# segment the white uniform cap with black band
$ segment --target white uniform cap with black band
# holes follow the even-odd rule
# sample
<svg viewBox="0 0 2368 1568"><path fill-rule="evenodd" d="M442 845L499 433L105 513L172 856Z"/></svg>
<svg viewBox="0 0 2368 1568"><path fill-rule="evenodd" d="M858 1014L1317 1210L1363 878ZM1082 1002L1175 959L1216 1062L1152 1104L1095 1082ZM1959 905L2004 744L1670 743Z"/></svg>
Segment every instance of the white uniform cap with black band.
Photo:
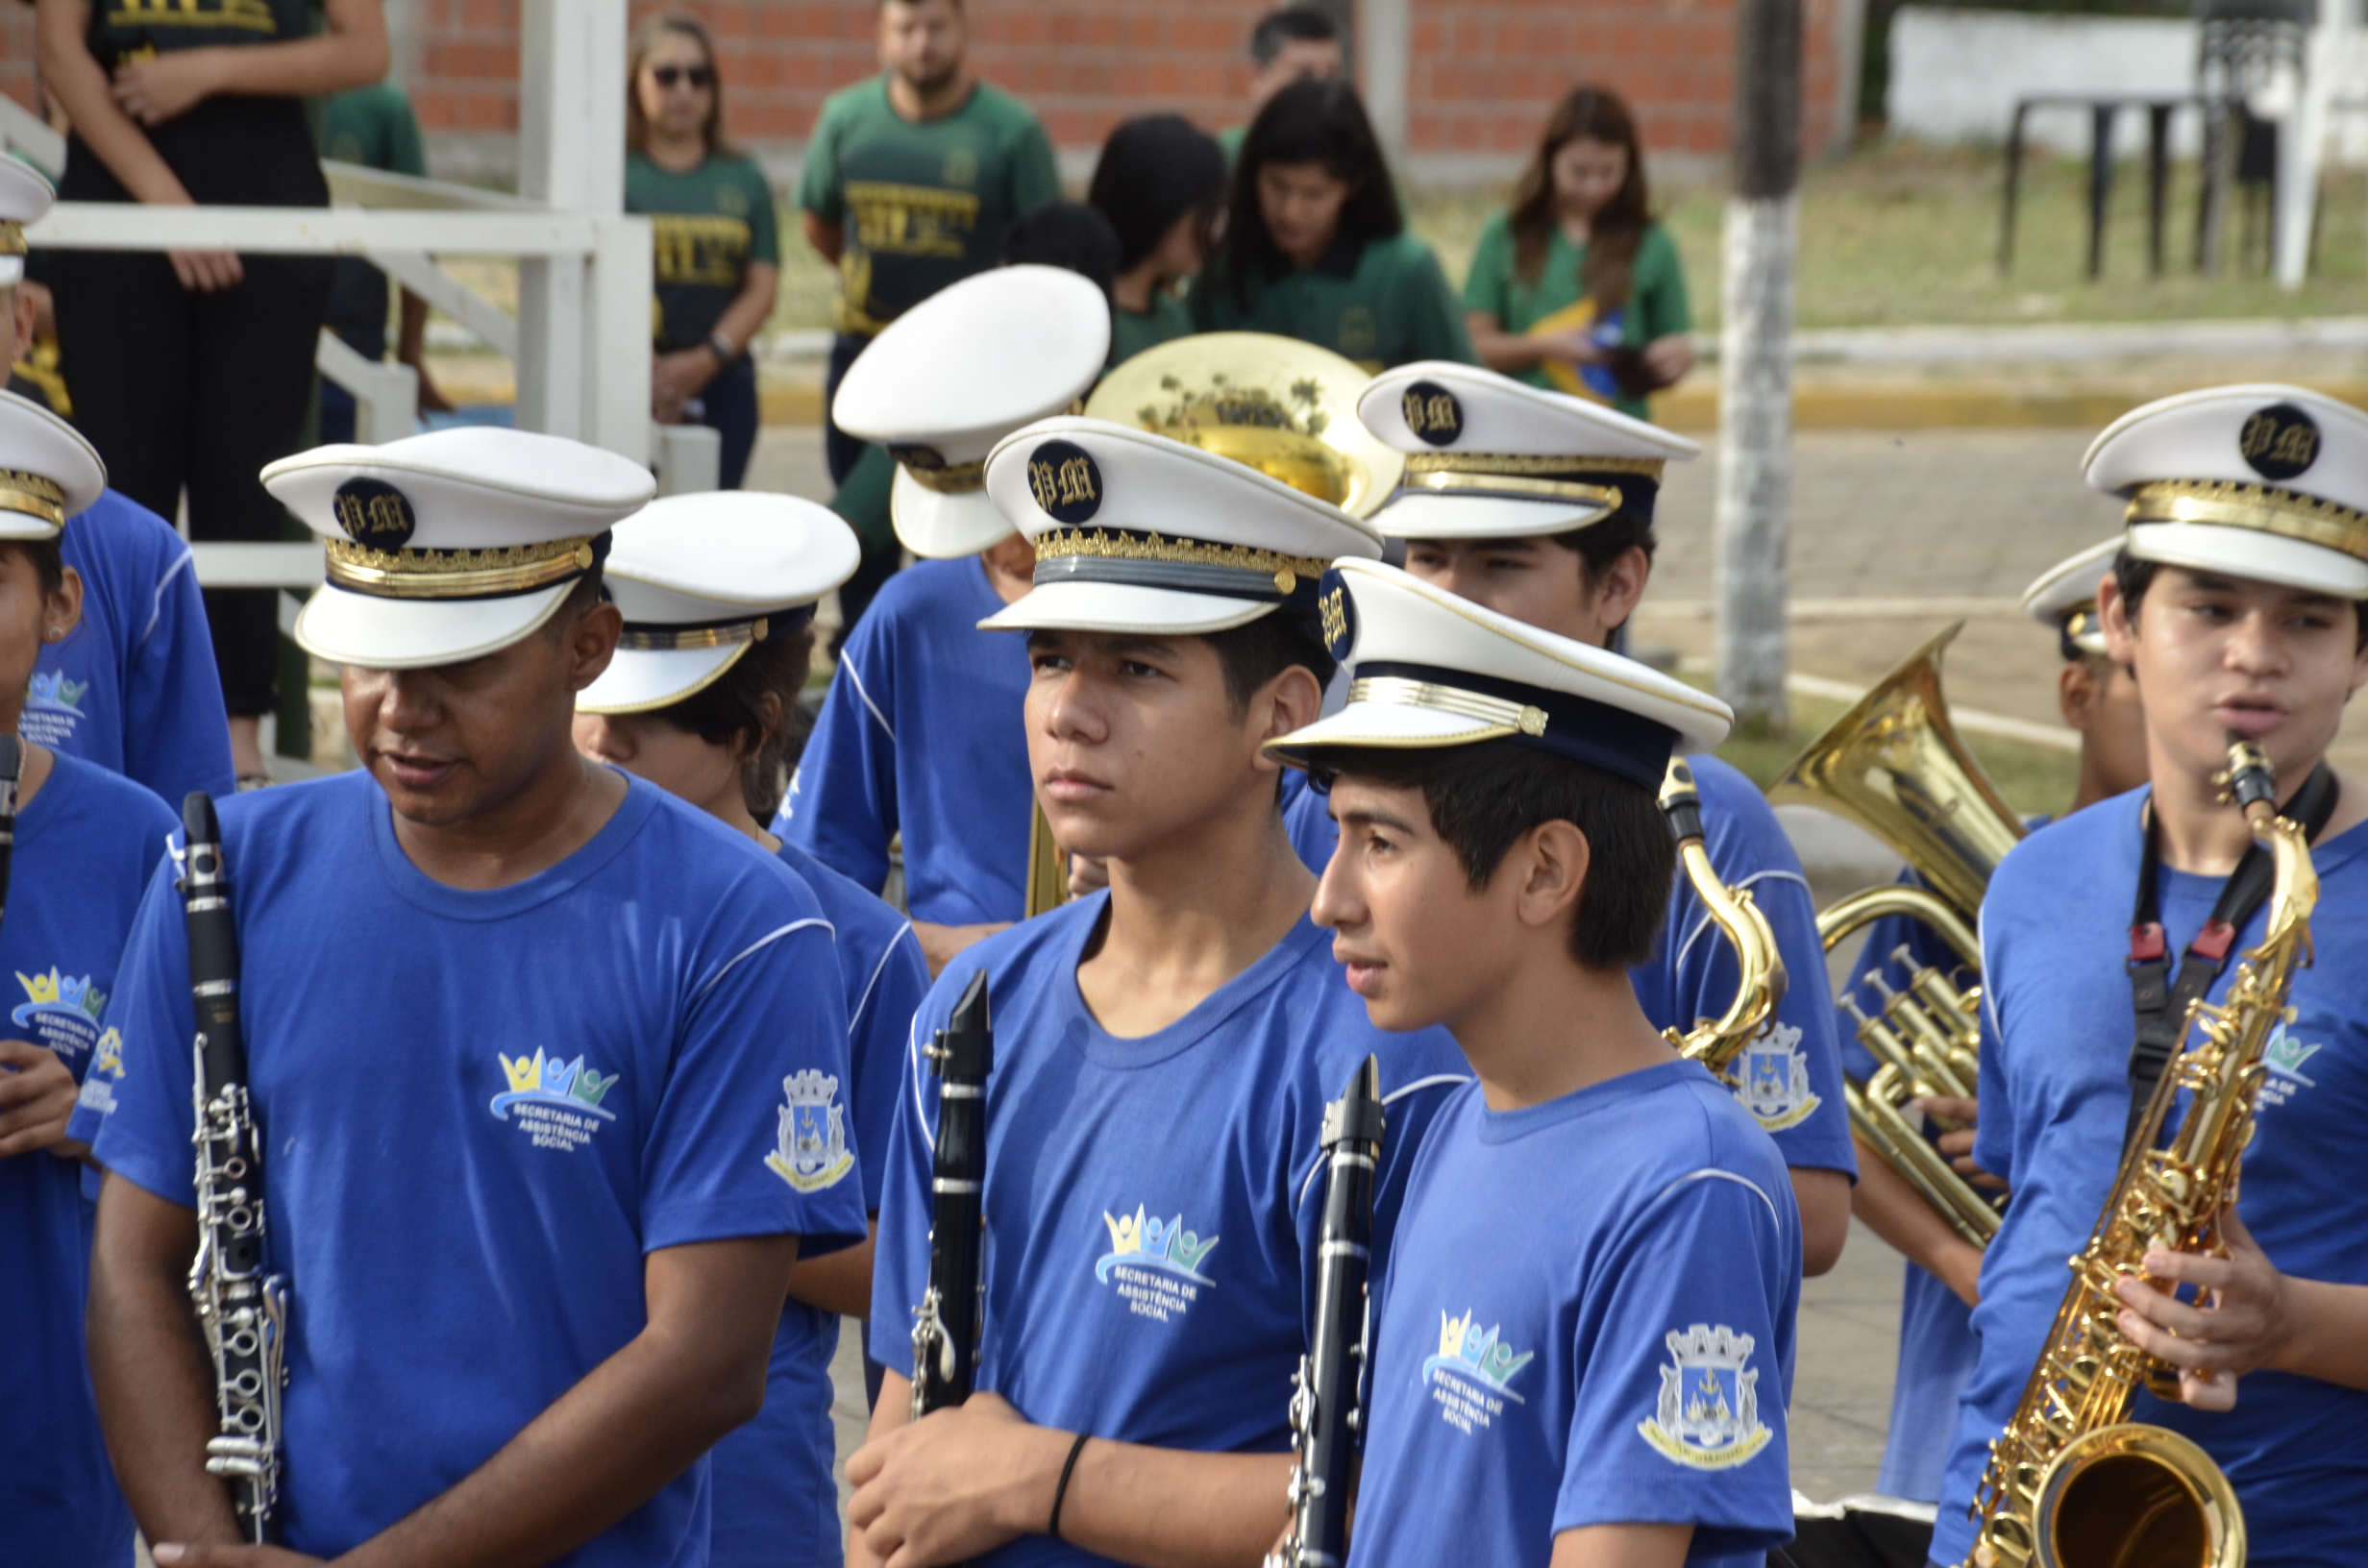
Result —
<svg viewBox="0 0 2368 1568"><path fill-rule="evenodd" d="M1065 269L1024 263L971 276L934 294L899 316L867 346L843 378L831 405L839 429L884 446L899 462L890 502L898 538L918 556L953 559L978 552L1010 536L1013 527L984 494L981 462L1000 439L1030 422L1069 409L1098 379L1108 358L1111 330L1108 301L1097 283Z"/></svg>
<svg viewBox="0 0 2368 1568"><path fill-rule="evenodd" d="M12 286L23 279L27 245L22 229L45 217L56 200L56 191L46 177L14 155L0 154L0 288Z"/></svg>
<svg viewBox="0 0 2368 1568"><path fill-rule="evenodd" d="M1388 537L1438 539L1517 538L1570 531L1620 515L1650 524L1665 465L1699 455L1699 444L1585 399L1534 387L1492 371L1447 361L1418 361L1377 375L1359 400L1357 416L1376 437L1408 456L1399 489L1371 521Z"/></svg>
<svg viewBox="0 0 2368 1568"><path fill-rule="evenodd" d="M1238 626L1278 610L1315 619L1317 578L1340 557L1379 558L1382 543L1368 526L1328 503L1241 463L1155 433L1101 420L1065 415L1042 421L1006 437L986 460L987 491L998 508L1036 548L1034 585L1021 600L979 624L984 628L1200 634Z"/></svg>
<svg viewBox="0 0 2368 1568"><path fill-rule="evenodd" d="M756 646L799 633L811 622L817 600L851 577L860 556L852 528L826 507L796 497L735 491L663 497L615 527L602 580L625 618L623 637L606 672L576 699L580 713L622 714L654 711L683 700L714 682Z"/></svg>
<svg viewBox="0 0 2368 1568"><path fill-rule="evenodd" d="M332 445L282 459L261 471L265 488L324 540L328 581L306 603L293 631L299 646L331 662L383 669L427 668L462 662L505 649L543 625L579 579L606 552L610 527L647 505L655 488L649 470L616 453L564 438L495 428L459 428L376 445Z"/></svg>
<svg viewBox="0 0 2368 1568"><path fill-rule="evenodd" d="M2027 587L2022 600L2024 610L2035 621L2058 633L2066 660L2087 654L2103 655L2106 646L2097 605L2097 587L2125 543L2122 537L2116 536L2082 551L2052 568Z"/></svg>
<svg viewBox="0 0 2368 1568"><path fill-rule="evenodd" d="M1717 699L1631 659L1543 631L1470 602L1393 567L1363 560L1344 560L1322 579L1319 598L1326 642L1349 675L1348 702L1341 711L1267 745L1280 760L1303 768L1320 761L1324 750L1436 748L1503 739L1603 769L1649 792L1659 792L1670 756L1712 750L1725 739L1734 719L1730 709Z"/></svg>
<svg viewBox="0 0 2368 1568"><path fill-rule="evenodd" d="M2232 385L2174 396L2137 408L2113 423L2091 444L2084 470L2092 487L2128 498L2128 550L2138 559L2358 600L2368 598L2368 414L2309 389L2274 383Z"/></svg>
<svg viewBox="0 0 2368 1568"><path fill-rule="evenodd" d="M58 538L66 520L96 503L108 482L104 463L91 444L62 419L37 403L14 394L0 392L0 540L43 541Z"/></svg>

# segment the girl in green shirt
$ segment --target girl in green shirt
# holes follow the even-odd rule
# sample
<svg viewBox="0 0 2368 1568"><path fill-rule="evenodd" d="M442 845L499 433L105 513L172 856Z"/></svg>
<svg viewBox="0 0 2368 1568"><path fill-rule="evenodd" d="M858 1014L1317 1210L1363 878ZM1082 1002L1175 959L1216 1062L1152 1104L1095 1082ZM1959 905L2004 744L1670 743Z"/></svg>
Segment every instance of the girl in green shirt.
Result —
<svg viewBox="0 0 2368 1568"><path fill-rule="evenodd" d="M1650 220L1641 148L1632 115L1622 100L1605 88L1583 86L1570 91L1550 117L1540 150L1518 183L1511 208L1491 218L1478 243L1465 291L1466 320L1482 363L1536 385L1589 397L1640 418L1648 417L1644 394L1674 384L1692 366L1691 321L1680 258L1666 230Z"/></svg>
<svg viewBox="0 0 2368 1568"><path fill-rule="evenodd" d="M1088 199L1109 221L1119 239L1118 272L1113 287L1113 338L1110 361L1115 366L1147 349L1195 331L1190 313L1173 290L1179 281L1197 273L1206 260L1210 236L1223 199L1227 164L1218 141L1176 113L1131 118L1113 130L1097 163Z"/></svg>
<svg viewBox="0 0 2368 1568"><path fill-rule="evenodd" d="M1345 82L1308 80L1284 87L1270 98L1248 128L1236 168L1224 238L1211 266L1192 290L1193 317L1198 330L1265 331L1310 341L1376 371L1423 358L1476 362L1460 310L1430 249L1406 232L1393 180L1357 94Z"/></svg>

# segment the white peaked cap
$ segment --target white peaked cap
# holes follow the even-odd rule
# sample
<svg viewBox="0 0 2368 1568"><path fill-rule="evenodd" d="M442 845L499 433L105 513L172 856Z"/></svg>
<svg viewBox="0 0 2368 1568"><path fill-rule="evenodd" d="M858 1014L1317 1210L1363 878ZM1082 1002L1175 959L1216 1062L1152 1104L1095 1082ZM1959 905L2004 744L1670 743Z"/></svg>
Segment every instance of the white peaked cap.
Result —
<svg viewBox="0 0 2368 1568"><path fill-rule="evenodd" d="M2052 567L2026 589L2022 600L2024 609L2033 619L2058 632L2066 645L2084 653L2103 654L2106 645L2096 606L2098 585L2123 546L2124 538L2117 535L2082 551Z"/></svg>
<svg viewBox="0 0 2368 1568"><path fill-rule="evenodd" d="M96 450L63 419L31 400L0 390L0 539L44 540L57 538L65 520L92 506L105 491L107 471Z"/></svg>

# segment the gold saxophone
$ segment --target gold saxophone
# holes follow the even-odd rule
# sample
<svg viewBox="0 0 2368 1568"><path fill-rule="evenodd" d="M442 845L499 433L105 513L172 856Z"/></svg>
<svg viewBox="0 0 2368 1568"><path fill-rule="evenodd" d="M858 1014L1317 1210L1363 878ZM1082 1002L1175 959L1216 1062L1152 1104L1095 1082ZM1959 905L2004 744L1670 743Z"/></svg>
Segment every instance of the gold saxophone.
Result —
<svg viewBox="0 0 2368 1568"><path fill-rule="evenodd" d="M1031 919L1056 908L1069 899L1069 859L1054 839L1041 804L1031 804L1028 863L1023 919Z"/></svg>
<svg viewBox="0 0 2368 1568"><path fill-rule="evenodd" d="M2274 773L2258 747L2242 742L2231 747L2224 797L2241 806L2254 836L2274 854L2275 877L2264 939L2242 959L2221 1005L2197 1002L2185 1022L2203 1035L2160 1079L2087 1246L2071 1263L2073 1279L2017 1409L1996 1442L1975 1504L1982 1531L1970 1561L1977 1568L2087 1568L2091 1564L2242 1568L2246 1548L2242 1514L2227 1477L2197 1445L2175 1432L2124 1420L2140 1386L2173 1396L2176 1377L2121 1335L2116 1286L2124 1278L2147 1279L2141 1262L2150 1249L2225 1256L2220 1216L2236 1192L2239 1157L2252 1133L2266 1044L2290 1012L2286 1000L2295 971L2310 960L2309 921L2319 888L2304 830L2277 813ZM2190 1101L2168 1148L2155 1147L2168 1112L2183 1090Z"/></svg>
<svg viewBox="0 0 2368 1568"><path fill-rule="evenodd" d="M1672 756L1658 799L1675 834L1681 864L1701 901L1738 954L1740 978L1736 996L1720 1018L1700 1020L1691 1031L1665 1030L1665 1038L1684 1054L1720 1075L1767 1022L1786 992L1787 976L1771 928L1748 890L1732 889L1722 882L1705 848L1700 797L1685 758Z"/></svg>

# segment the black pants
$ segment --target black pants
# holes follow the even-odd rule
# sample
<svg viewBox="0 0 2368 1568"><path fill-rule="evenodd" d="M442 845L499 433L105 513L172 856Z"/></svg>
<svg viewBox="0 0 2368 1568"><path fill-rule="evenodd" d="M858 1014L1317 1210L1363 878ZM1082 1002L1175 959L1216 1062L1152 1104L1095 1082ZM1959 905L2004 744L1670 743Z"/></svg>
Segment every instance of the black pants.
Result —
<svg viewBox="0 0 2368 1568"><path fill-rule="evenodd" d="M846 433L837 427L831 413L837 390L857 356L869 346L870 339L836 333L827 362L825 392L824 422L826 465L834 486L845 482L847 476L860 458L867 442Z"/></svg>
<svg viewBox="0 0 2368 1568"><path fill-rule="evenodd" d="M752 359L745 354L721 370L685 407L685 417L718 431L720 438L719 488L728 491L741 488L756 437L760 410L755 369Z"/></svg>
<svg viewBox="0 0 2368 1568"><path fill-rule="evenodd" d="M191 537L201 541L276 541L284 537L287 515L260 483L259 470L299 448L309 409L316 345L335 270L331 257L243 255L244 282L213 294L184 290L161 252L62 252L50 264L64 377L75 407L74 423L102 453L112 487L170 520L185 488ZM215 100L156 130L152 138L197 201L210 204L326 205L326 189L300 108L293 100ZM226 709L234 718L273 712L278 650L277 590L209 590L205 596ZM124 201L129 198L92 151L76 138L61 196L74 200Z"/></svg>

